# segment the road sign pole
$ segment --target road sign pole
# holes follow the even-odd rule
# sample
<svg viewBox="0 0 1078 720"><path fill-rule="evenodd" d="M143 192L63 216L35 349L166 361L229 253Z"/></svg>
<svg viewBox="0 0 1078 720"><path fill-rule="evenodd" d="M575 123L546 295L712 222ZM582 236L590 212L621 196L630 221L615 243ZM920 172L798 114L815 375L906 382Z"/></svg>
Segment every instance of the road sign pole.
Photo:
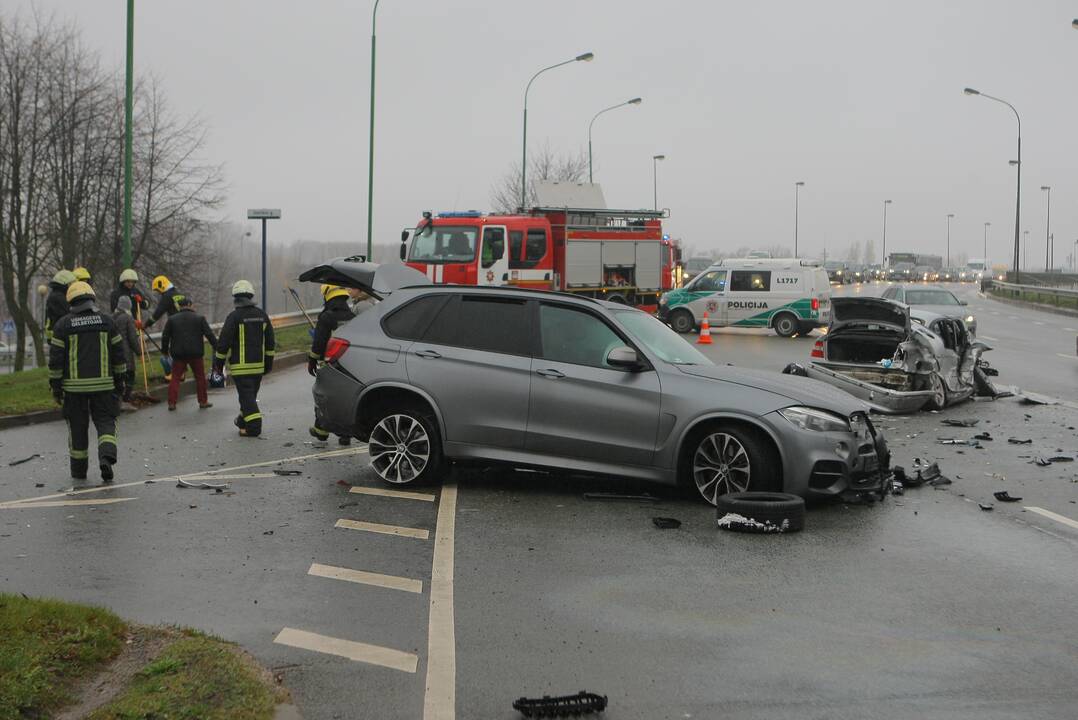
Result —
<svg viewBox="0 0 1078 720"><path fill-rule="evenodd" d="M262 218L261 222L262 226L262 257L261 280L262 306L263 310L268 312L267 305L267 223L267 218Z"/></svg>
<svg viewBox="0 0 1078 720"><path fill-rule="evenodd" d="M260 220L262 233L262 253L261 282L262 290L261 294L262 304L262 308L268 312L267 305L267 221L272 219L276 220L281 218L281 213L280 209L260 208L262 209L248 209L247 214L248 220Z"/></svg>

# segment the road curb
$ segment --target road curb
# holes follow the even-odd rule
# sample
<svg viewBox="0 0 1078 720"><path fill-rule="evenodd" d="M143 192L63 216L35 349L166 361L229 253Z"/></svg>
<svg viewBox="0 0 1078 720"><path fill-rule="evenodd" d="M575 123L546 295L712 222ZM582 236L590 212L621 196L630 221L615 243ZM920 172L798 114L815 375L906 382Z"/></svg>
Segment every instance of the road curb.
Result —
<svg viewBox="0 0 1078 720"><path fill-rule="evenodd" d="M62 419L62 414L60 408L15 415L0 416L0 430L2 430L54 421ZM307 359L307 353L302 351L293 351L277 357L274 362L274 370L292 367L305 363ZM152 386L149 390L149 396L162 400L167 398L168 383ZM191 376L180 383L181 390L191 390L194 386L194 380Z"/></svg>

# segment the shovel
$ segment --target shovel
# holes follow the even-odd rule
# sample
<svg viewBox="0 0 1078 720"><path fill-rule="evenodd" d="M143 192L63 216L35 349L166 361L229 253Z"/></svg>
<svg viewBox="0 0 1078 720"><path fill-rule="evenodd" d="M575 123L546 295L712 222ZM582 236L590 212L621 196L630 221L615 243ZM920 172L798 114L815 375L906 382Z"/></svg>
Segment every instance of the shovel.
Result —
<svg viewBox="0 0 1078 720"><path fill-rule="evenodd" d="M140 344L140 354L144 386L144 391L141 393L133 392L131 396L132 401L137 401L143 403L155 404L160 402L160 400L151 396L148 392L148 377L146 363L145 334L139 326L138 332ZM141 308L136 304L136 317L139 321L141 327Z"/></svg>

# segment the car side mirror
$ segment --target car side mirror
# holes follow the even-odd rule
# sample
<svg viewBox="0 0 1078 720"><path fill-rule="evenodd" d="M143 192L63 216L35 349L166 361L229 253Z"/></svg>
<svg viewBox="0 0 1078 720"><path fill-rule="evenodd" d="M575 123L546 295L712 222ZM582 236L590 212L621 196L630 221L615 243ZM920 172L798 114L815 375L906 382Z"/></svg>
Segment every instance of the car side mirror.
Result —
<svg viewBox="0 0 1078 720"><path fill-rule="evenodd" d="M615 368L630 370L636 370L640 369L641 365L640 359L637 353L633 348L625 346L619 346L611 349L606 359L607 364Z"/></svg>
<svg viewBox="0 0 1078 720"><path fill-rule="evenodd" d="M410 235L408 230L402 230L401 237L401 241L402 243L406 243L409 238Z"/></svg>
<svg viewBox="0 0 1078 720"><path fill-rule="evenodd" d="M402 243L400 247L400 259L405 262L407 253L407 244Z"/></svg>

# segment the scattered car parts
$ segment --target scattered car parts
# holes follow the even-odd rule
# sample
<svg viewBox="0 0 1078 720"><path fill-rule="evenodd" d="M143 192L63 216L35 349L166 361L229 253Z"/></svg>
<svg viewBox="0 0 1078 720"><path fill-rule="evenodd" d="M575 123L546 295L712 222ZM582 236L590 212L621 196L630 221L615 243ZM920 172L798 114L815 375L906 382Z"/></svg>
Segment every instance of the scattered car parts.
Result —
<svg viewBox="0 0 1078 720"><path fill-rule="evenodd" d="M727 530L754 533L773 533L796 532L804 529L805 505L803 498L785 493L753 492L741 492L722 495L717 498L716 506L718 527Z"/></svg>
<svg viewBox="0 0 1078 720"><path fill-rule="evenodd" d="M1014 497L1010 496L1008 491L1004 490L1002 491L997 491L993 493L996 500L1002 502L1019 502L1024 498L1020 497Z"/></svg>
<svg viewBox="0 0 1078 720"><path fill-rule="evenodd" d="M580 690L578 694L565 696L534 698L521 697L513 702L512 707L527 718L576 717L605 711L608 703L607 697Z"/></svg>

